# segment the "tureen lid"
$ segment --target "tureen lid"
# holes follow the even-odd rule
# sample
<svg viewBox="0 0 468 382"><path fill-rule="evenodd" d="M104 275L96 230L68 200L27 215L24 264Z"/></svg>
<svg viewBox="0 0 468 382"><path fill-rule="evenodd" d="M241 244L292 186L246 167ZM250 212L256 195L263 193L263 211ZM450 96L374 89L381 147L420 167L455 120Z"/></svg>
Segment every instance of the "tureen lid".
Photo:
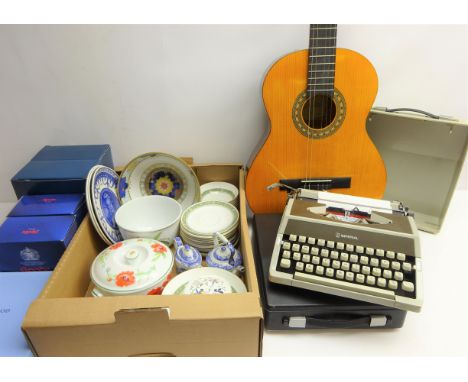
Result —
<svg viewBox="0 0 468 382"><path fill-rule="evenodd" d="M137 238L119 242L107 248L96 257L91 267L91 279L97 287L110 291L117 294L123 294L134 293L149 288L164 279L171 270L174 262L174 257L171 251L167 246L160 242L155 240L143 238Z"/></svg>

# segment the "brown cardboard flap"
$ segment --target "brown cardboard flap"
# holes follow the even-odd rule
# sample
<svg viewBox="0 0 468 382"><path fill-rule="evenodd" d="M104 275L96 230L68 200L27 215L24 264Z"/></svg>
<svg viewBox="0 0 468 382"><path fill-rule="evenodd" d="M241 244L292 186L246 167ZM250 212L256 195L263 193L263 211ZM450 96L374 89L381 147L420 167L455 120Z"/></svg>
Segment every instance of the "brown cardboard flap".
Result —
<svg viewBox="0 0 468 382"><path fill-rule="evenodd" d="M24 328L51 326L89 325L96 324L106 324L115 322L115 314L125 309L130 316L134 312L140 313L140 310L168 308L168 316L170 320L178 320L191 319L195 320L219 318L232 318L261 317L262 313L259 304L258 295L251 293L238 293L226 295L197 295L146 296L102 297L98 298L92 297L79 298L41 299L35 300L30 306L23 323Z"/></svg>

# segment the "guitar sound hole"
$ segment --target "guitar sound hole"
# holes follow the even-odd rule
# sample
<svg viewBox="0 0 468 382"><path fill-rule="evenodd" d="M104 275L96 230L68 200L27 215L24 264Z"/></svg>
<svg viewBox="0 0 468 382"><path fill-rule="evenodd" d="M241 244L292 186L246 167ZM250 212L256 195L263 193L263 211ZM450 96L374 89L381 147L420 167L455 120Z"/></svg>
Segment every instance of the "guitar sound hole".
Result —
<svg viewBox="0 0 468 382"><path fill-rule="evenodd" d="M312 99L308 98L303 107L302 112L302 118L305 124L309 127L315 129L321 129L325 128L331 124L334 119L336 115L336 106L334 101L332 97L326 95L320 94L316 94Z"/></svg>

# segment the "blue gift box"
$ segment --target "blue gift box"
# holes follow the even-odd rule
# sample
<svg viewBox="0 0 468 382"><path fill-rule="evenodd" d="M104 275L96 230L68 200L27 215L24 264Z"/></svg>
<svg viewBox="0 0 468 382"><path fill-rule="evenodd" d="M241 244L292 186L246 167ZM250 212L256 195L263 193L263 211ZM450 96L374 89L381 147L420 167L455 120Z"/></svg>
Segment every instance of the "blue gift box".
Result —
<svg viewBox="0 0 468 382"><path fill-rule="evenodd" d="M37 153L11 180L12 185L18 198L24 195L85 193L85 186L87 174L92 167L98 164L113 168L113 163L110 145L78 145L76 146L46 146Z"/></svg>
<svg viewBox="0 0 468 382"><path fill-rule="evenodd" d="M87 211L85 200L85 196L82 194L50 194L48 195L23 195L8 215L10 217L41 216L74 215L79 226Z"/></svg>
<svg viewBox="0 0 468 382"><path fill-rule="evenodd" d="M67 216L45 216L23 217L8 217L0 227L0 271L7 271L11 272L20 271L40 271L53 270L55 266L71 240L77 229L77 222L74 216L69 215Z"/></svg>
<svg viewBox="0 0 468 382"><path fill-rule="evenodd" d="M50 276L52 272L0 272L0 356L33 356L28 346L21 329L22 322L29 306L37 297Z"/></svg>

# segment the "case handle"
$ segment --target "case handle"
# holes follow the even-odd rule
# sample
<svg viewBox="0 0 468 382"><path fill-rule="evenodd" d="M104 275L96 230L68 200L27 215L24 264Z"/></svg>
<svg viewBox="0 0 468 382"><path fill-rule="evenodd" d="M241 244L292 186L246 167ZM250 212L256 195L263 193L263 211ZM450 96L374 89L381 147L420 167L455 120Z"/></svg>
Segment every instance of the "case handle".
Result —
<svg viewBox="0 0 468 382"><path fill-rule="evenodd" d="M302 317L303 321L303 325L299 326L291 325L291 319L296 319L299 317L284 318L282 323L290 327L301 327L306 328L310 327L327 328L362 328L363 326L372 327L383 327L392 320L390 317L384 316L378 316L370 315L366 316L349 314L332 314L334 315L316 316L310 316Z"/></svg>
<svg viewBox="0 0 468 382"><path fill-rule="evenodd" d="M418 109L408 108L392 108L394 109L385 108L385 111L388 112L392 112L407 111L416 113L421 114L434 119L440 119L440 116Z"/></svg>

